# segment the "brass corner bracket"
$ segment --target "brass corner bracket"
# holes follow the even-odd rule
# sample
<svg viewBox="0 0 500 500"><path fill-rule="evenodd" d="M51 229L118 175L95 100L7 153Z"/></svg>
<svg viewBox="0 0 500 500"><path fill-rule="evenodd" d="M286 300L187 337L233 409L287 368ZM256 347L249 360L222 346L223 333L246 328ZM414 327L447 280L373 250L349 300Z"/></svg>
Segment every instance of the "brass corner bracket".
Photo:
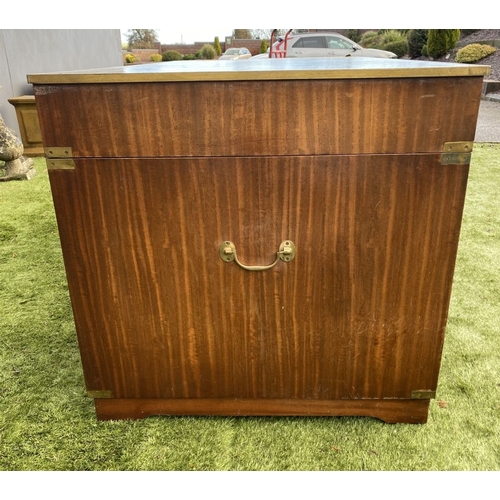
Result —
<svg viewBox="0 0 500 500"><path fill-rule="evenodd" d="M98 390L94 391L87 391L87 396L90 398L97 399L101 399L112 398L112 396L111 391L107 390Z"/></svg>
<svg viewBox="0 0 500 500"><path fill-rule="evenodd" d="M473 142L446 142L443 147L443 151L441 157L441 165L457 165L470 164L471 154L473 147Z"/></svg>
<svg viewBox="0 0 500 500"><path fill-rule="evenodd" d="M46 162L48 170L63 169L74 169L75 165L73 159L72 147L45 147L44 150L46 158Z"/></svg>
<svg viewBox="0 0 500 500"><path fill-rule="evenodd" d="M411 395L411 399L434 399L436 395L436 391L426 390L419 390L415 391L412 391Z"/></svg>

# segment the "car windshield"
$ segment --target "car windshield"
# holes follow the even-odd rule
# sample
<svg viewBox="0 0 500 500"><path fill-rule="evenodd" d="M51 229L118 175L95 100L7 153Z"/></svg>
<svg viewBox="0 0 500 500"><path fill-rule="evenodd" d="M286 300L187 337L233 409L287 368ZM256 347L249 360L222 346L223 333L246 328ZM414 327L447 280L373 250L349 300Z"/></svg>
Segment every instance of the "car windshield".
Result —
<svg viewBox="0 0 500 500"><path fill-rule="evenodd" d="M239 49L229 49L224 53L227 55L235 55L239 54Z"/></svg>

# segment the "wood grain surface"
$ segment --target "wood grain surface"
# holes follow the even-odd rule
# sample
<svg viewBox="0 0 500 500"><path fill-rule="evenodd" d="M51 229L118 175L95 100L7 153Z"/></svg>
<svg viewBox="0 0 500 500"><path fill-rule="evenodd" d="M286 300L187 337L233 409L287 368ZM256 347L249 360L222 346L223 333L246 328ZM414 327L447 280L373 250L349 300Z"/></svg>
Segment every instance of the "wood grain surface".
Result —
<svg viewBox="0 0 500 500"><path fill-rule="evenodd" d="M412 391L436 388L468 169L468 165L440 165L440 155L389 155L373 156L162 159L76 159L76 170L52 170L50 176L88 390L108 390L114 398L234 398L311 399L410 398ZM224 239L235 242L241 262L252 265L272 263L281 240L291 239L298 249L295 260L262 272L249 272L221 260L218 249Z"/></svg>
<svg viewBox="0 0 500 500"><path fill-rule="evenodd" d="M309 400L287 399L196 399L96 399L95 404L98 420L128 419L139 419L154 415L167 415L256 416L364 416L377 418L389 423L427 423L429 400L400 400L396 399L376 400Z"/></svg>
<svg viewBox="0 0 500 500"><path fill-rule="evenodd" d="M316 81L194 82L135 84L109 84L42 86L35 87L37 107L43 123L42 131L44 146L72 147L74 157L237 156L335 154L385 154L442 152L444 142L473 141L483 77L463 77L459 78L437 78Z"/></svg>

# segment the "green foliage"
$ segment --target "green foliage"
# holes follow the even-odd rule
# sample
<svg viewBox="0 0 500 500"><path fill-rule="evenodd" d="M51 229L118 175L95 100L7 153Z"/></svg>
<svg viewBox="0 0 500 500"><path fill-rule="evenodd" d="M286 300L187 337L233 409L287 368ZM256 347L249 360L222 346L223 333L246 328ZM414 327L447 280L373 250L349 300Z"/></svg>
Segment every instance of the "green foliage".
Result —
<svg viewBox="0 0 500 500"><path fill-rule="evenodd" d="M394 52L399 57L406 55L408 51L408 43L406 35L402 31L404 30L381 30L378 32L370 31L363 34L360 41L360 45L366 48L372 48Z"/></svg>
<svg viewBox="0 0 500 500"><path fill-rule="evenodd" d="M366 31L361 37L360 42L359 42L362 47L371 48L373 43L377 43L375 41L379 36L377 32L373 31Z"/></svg>
<svg viewBox="0 0 500 500"><path fill-rule="evenodd" d="M222 53L222 49L220 44L219 37L215 37L213 46L215 50L217 56L220 56Z"/></svg>
<svg viewBox="0 0 500 500"><path fill-rule="evenodd" d="M380 35L383 35L392 32L397 32L402 35L407 36L409 31L411 31L408 29L381 29L376 32Z"/></svg>
<svg viewBox="0 0 500 500"><path fill-rule="evenodd" d="M133 54L131 53L127 53L125 57L125 62L128 63L133 63L138 61L137 57Z"/></svg>
<svg viewBox="0 0 500 500"><path fill-rule="evenodd" d="M460 30L456 29L449 30L443 29L437 29L435 30L431 29L428 33L427 47L428 55L433 58L438 58L450 52L455 47L460 35Z"/></svg>
<svg viewBox="0 0 500 500"><path fill-rule="evenodd" d="M155 62L161 62L162 60L162 55L160 54L152 54L150 57L150 61Z"/></svg>
<svg viewBox="0 0 500 500"><path fill-rule="evenodd" d="M357 43L360 41L361 37L358 29L348 29L347 34L347 38Z"/></svg>
<svg viewBox="0 0 500 500"><path fill-rule="evenodd" d="M398 59L404 56L408 53L408 43L406 39L402 39L398 41L393 41L383 44L382 50L386 50L392 52L397 55Z"/></svg>
<svg viewBox="0 0 500 500"><path fill-rule="evenodd" d="M383 36L381 40L382 40L382 45L389 43L396 42L405 41L407 40L407 36L405 34L398 30L387 30L382 34Z"/></svg>
<svg viewBox="0 0 500 500"><path fill-rule="evenodd" d="M447 39L445 34L445 30L437 29L431 29L428 34L427 49L428 55L433 58L439 57L445 54L447 49L446 44Z"/></svg>
<svg viewBox="0 0 500 500"><path fill-rule="evenodd" d="M259 53L266 53L268 49L269 45L268 41L266 39L262 39L261 42L260 46Z"/></svg>
<svg viewBox="0 0 500 500"><path fill-rule="evenodd" d="M447 43L448 51L454 49L457 43L460 38L460 30L458 29L452 29L450 30L446 30Z"/></svg>
<svg viewBox="0 0 500 500"><path fill-rule="evenodd" d="M196 58L197 57L193 54L187 54L183 56L183 60L195 60Z"/></svg>
<svg viewBox="0 0 500 500"><path fill-rule="evenodd" d="M408 34L408 53L411 58L417 58L423 55L422 53L423 47L427 44L428 30L426 29L411 29Z"/></svg>
<svg viewBox="0 0 500 500"><path fill-rule="evenodd" d="M182 60L183 58L182 54L177 51L173 50L169 50L162 54L162 60L165 61L171 61Z"/></svg>
<svg viewBox="0 0 500 500"><path fill-rule="evenodd" d="M217 56L216 52L213 46L209 44L205 44L202 48L200 52L200 58L203 59L209 59L207 60L215 59Z"/></svg>
<svg viewBox="0 0 500 500"><path fill-rule="evenodd" d="M471 44L464 47L459 50L456 55L456 61L460 63L471 63L476 62L493 53L498 49L489 45L483 44L476 44Z"/></svg>

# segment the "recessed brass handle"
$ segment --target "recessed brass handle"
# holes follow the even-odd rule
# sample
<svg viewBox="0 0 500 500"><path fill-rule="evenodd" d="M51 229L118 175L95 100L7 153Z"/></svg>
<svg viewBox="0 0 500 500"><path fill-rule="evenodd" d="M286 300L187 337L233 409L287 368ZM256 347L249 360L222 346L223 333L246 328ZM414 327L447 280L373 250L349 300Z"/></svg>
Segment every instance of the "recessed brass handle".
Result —
<svg viewBox="0 0 500 500"><path fill-rule="evenodd" d="M235 245L230 241L226 241L222 242L219 248L219 253L222 260L226 262L230 262L234 261L242 268L249 271L261 271L271 269L281 260L285 262L288 262L294 259L296 252L295 244L291 240L286 240L280 244L275 261L271 264L263 266L249 266L242 263L238 260Z"/></svg>

